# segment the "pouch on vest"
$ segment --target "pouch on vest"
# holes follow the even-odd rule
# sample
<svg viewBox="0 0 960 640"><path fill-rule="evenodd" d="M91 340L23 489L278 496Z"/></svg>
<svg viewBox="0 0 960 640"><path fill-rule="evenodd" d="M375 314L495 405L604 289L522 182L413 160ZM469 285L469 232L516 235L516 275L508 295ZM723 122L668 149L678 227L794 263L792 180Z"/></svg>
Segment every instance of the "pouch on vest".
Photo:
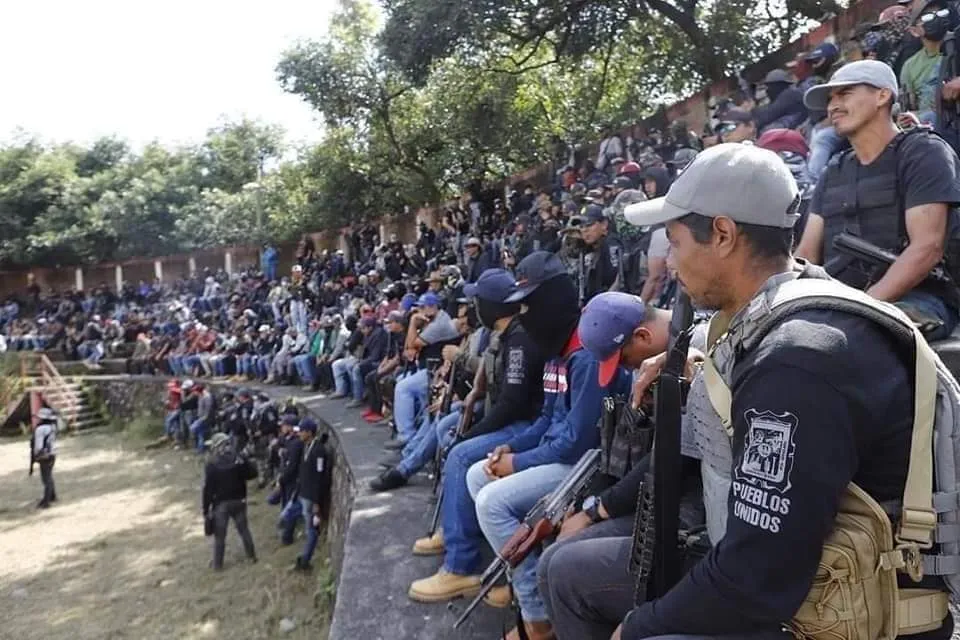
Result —
<svg viewBox="0 0 960 640"><path fill-rule="evenodd" d="M952 512L934 509L940 499L944 508L949 497L957 500L957 447L960 388L909 319L895 307L828 279L799 278L779 286L766 317L759 320L759 327L741 347L743 353L759 343L765 334L787 316L808 309L842 310L878 323L914 354L915 411L907 478L903 498L903 509L895 533L888 514L873 498L852 482L841 497L833 530L827 538L811 589L788 626L797 638L812 640L880 640L938 629L948 613L947 593L926 589L898 589L897 572L903 572L918 582L926 572L942 575L956 596L960 565L958 556L922 555L943 537L960 538L957 523L958 502L952 505ZM729 434L732 430L731 391L712 360L716 343L725 339L728 320L717 313L711 321L708 341L710 356L704 361L704 374L710 398ZM936 472L937 494L932 490ZM936 461L933 450L936 432Z"/></svg>
<svg viewBox="0 0 960 640"><path fill-rule="evenodd" d="M604 398L600 425L601 449L601 469L608 475L618 478L623 478L644 457L650 452L653 443L654 427L649 417L641 411L635 410L623 395Z"/></svg>

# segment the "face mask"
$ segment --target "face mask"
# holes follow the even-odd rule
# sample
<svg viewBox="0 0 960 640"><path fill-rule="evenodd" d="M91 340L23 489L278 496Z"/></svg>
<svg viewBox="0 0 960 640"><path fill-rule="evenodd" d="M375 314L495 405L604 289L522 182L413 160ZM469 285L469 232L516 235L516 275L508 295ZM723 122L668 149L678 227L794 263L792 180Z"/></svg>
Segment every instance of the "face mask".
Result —
<svg viewBox="0 0 960 640"><path fill-rule="evenodd" d="M498 303L478 298L475 308L479 321L484 327L490 330L494 330L496 321L502 318L509 317L515 315L519 312L519 303Z"/></svg>
<svg viewBox="0 0 960 640"><path fill-rule="evenodd" d="M531 339L538 345L544 358L552 358L559 356L576 328L580 315L578 307L577 291L570 277L558 276L540 285L526 300L527 311L519 316L522 325Z"/></svg>

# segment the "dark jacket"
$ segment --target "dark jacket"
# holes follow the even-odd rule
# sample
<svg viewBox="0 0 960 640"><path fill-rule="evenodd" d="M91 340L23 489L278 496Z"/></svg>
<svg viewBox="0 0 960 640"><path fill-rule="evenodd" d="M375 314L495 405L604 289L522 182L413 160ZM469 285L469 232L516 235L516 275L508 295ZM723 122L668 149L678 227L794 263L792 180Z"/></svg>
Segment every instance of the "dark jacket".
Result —
<svg viewBox="0 0 960 640"><path fill-rule="evenodd" d="M256 468L250 460L237 454L231 447L219 454L206 464L202 494L203 512L207 513L209 509L224 501L233 500L245 500L247 496L246 481L256 477L257 472Z"/></svg>
<svg viewBox="0 0 960 640"><path fill-rule="evenodd" d="M281 474L279 480L279 484L284 488L289 488L294 486L299 476L299 471L303 454L303 443L296 435L292 435L282 442L283 453L282 457Z"/></svg>
<svg viewBox="0 0 960 640"><path fill-rule="evenodd" d="M369 334L363 338L363 356L359 364L363 367L370 368L377 365L382 360L386 357L389 338L387 332L381 325L376 325Z"/></svg>
<svg viewBox="0 0 960 640"><path fill-rule="evenodd" d="M321 514L326 517L329 508L331 480L331 469L332 459L326 446L327 436L323 434L318 436L304 448L303 458L299 471L299 485L300 497L319 505Z"/></svg>

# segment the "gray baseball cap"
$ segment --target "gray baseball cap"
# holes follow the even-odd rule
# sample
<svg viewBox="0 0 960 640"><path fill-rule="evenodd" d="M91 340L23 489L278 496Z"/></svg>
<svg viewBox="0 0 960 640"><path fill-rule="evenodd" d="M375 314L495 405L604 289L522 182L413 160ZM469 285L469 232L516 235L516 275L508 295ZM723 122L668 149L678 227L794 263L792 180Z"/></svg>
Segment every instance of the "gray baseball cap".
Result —
<svg viewBox="0 0 960 640"><path fill-rule="evenodd" d="M724 143L707 149L697 156L671 186L666 196L628 206L623 210L627 221L636 226L646 226L668 222L692 213L710 217L726 217L740 223L783 228L791 228L800 216L796 213L799 200L797 184L786 164L774 152L751 145L732 143Z"/></svg>
<svg viewBox="0 0 960 640"><path fill-rule="evenodd" d="M891 67L882 62L874 60L860 60L845 65L836 71L828 83L815 86L807 90L804 96L804 103L810 110L825 111L829 102L831 91L837 87L852 86L864 84L880 89L886 89L891 90L894 102L898 96L898 84L896 76Z"/></svg>

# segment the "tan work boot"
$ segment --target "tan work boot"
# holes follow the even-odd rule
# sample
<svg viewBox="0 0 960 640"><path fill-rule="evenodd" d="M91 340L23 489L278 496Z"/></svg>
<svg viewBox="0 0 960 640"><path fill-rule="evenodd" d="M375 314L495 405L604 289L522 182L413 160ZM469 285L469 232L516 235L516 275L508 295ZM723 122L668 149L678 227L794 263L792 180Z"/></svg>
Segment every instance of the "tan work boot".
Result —
<svg viewBox="0 0 960 640"><path fill-rule="evenodd" d="M512 603L512 591L509 585L494 586L484 598L484 602L488 605L495 608L508 608Z"/></svg>
<svg viewBox="0 0 960 640"><path fill-rule="evenodd" d="M474 597L481 589L481 579L479 575L466 576L450 573L442 568L435 574L427 578L415 581L411 585L407 595L415 601L427 603L443 602L459 597Z"/></svg>
<svg viewBox="0 0 960 640"><path fill-rule="evenodd" d="M483 598L484 602L497 609L505 609L513 603L513 592L510 588L510 585L499 585L490 590Z"/></svg>
<svg viewBox="0 0 960 640"><path fill-rule="evenodd" d="M429 556L442 555L445 550L442 531L438 530L433 536L421 538L416 541L413 547L413 554L419 556Z"/></svg>
<svg viewBox="0 0 960 640"><path fill-rule="evenodd" d="M532 622L524 621L524 625L527 637L531 640L556 640L556 636L553 631L550 621ZM515 627L505 636L505 640L520 640L519 630Z"/></svg>

